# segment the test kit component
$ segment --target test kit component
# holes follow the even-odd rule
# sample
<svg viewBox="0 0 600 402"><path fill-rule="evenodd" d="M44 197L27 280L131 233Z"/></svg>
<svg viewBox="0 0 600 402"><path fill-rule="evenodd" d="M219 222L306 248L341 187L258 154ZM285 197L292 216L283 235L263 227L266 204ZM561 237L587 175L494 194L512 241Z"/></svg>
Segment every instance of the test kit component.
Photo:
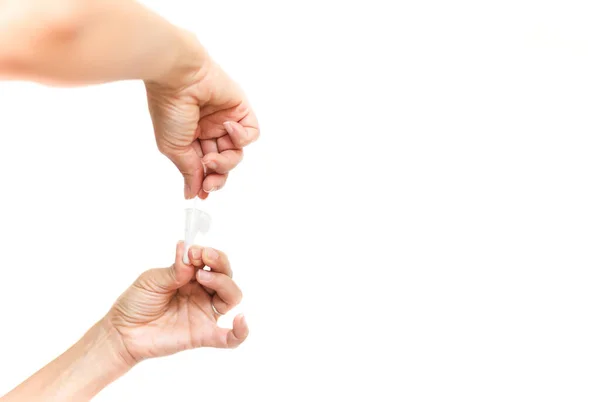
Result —
<svg viewBox="0 0 600 402"><path fill-rule="evenodd" d="M199 198L195 197L192 201L191 206L185 209L185 233L184 237L185 251L183 258L183 262L186 264L190 264L188 253L190 248L194 243L198 234L206 235L210 229L211 223L211 218L209 214L199 209Z"/></svg>

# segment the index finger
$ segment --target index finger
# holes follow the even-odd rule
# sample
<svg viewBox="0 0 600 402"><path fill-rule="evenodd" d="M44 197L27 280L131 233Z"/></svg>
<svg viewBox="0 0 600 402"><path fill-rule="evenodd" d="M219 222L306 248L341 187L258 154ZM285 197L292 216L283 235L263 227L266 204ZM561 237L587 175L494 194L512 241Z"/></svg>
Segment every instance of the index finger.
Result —
<svg viewBox="0 0 600 402"><path fill-rule="evenodd" d="M207 247L208 248L204 248L202 255L203 261L205 265L211 268L211 271L222 273L230 277L232 277L233 274L228 257L224 252Z"/></svg>
<svg viewBox="0 0 600 402"><path fill-rule="evenodd" d="M231 277L233 273L231 267L228 257L224 252L207 247L196 246L192 246L189 252L190 259L195 267L196 266L202 268L205 266L211 267L211 271L224 274Z"/></svg>

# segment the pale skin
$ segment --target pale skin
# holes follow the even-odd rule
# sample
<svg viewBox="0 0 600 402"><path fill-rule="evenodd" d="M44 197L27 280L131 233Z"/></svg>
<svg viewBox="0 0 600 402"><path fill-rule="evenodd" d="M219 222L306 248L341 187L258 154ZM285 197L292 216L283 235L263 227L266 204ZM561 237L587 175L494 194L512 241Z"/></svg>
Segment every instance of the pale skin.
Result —
<svg viewBox="0 0 600 402"><path fill-rule="evenodd" d="M56 86L81 86L124 80L142 80L145 85L148 105L158 149L174 163L184 177L184 196L205 198L225 185L229 172L241 162L244 148L259 137L258 121L242 90L212 59L194 35L170 23L133 0L0 0L0 79L33 81ZM145 272L121 297L106 316L90 329L78 343L0 400L4 402L27 401L87 401L143 359L162 356L197 347L235 348L248 336L248 328L242 315L235 318L232 329L219 328L213 306L221 313L226 313L241 301L241 293L233 281L227 257L222 253L196 247L190 249L190 266L182 262L183 245L179 243L173 267ZM205 264L212 270L206 273L202 268Z"/></svg>
<svg viewBox="0 0 600 402"><path fill-rule="evenodd" d="M255 141L259 135L258 120L240 87L213 61L194 35L175 26L133 0L0 0L0 78L36 81L50 85L69 86L88 85L123 80L142 80L145 84L150 114L153 122L158 149L172 161L183 175L185 198L197 196L204 199L211 192L223 187L231 170L242 161L244 147Z"/></svg>
<svg viewBox="0 0 600 402"><path fill-rule="evenodd" d="M217 326L219 315L214 312L212 304L219 313L225 314L237 305L242 299L241 291L232 279L232 272L227 256L218 250L193 246L189 251L190 265L183 264L184 244L178 243L175 262L171 267L146 271L119 298L107 314L82 337L74 346L1 399L0 402L59 402L77 402L88 401L105 387L145 359L164 356L199 347L236 348L247 338L249 331L244 315L235 316L232 330Z"/></svg>

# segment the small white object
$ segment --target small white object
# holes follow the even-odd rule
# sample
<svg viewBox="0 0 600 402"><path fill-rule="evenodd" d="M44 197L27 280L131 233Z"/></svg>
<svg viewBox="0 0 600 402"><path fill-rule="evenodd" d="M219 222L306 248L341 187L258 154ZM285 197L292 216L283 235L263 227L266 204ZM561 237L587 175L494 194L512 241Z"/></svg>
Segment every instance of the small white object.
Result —
<svg viewBox="0 0 600 402"><path fill-rule="evenodd" d="M185 237L184 235L185 252L183 258L183 262L186 264L190 264L188 253L192 245L193 245L198 234L206 235L210 229L211 223L211 218L209 214L203 211L198 208L199 198L195 197L190 208L185 208Z"/></svg>

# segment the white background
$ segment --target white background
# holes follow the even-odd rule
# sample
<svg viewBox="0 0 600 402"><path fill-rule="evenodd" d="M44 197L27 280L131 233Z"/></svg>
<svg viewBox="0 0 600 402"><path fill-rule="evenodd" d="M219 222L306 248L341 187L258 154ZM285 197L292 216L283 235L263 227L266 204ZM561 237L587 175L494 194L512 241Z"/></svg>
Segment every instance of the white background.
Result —
<svg viewBox="0 0 600 402"><path fill-rule="evenodd" d="M209 244L228 251L245 298L243 305L252 333L246 344L235 351L198 350L141 364L98 396L99 401L243 400L286 401L376 400L381 401L597 401L600 397L600 293L599 288L600 188L600 39L595 2L571 1L278 1L153 1L145 2L172 21L196 32L215 58L245 88L260 118L263 134L222 190L205 205L215 221ZM0 393L6 392L75 342L110 306L115 298L146 268L170 265L183 226L182 179L170 162L156 151L141 83L132 82L78 89L53 89L26 83L0 84L0 268Z"/></svg>

